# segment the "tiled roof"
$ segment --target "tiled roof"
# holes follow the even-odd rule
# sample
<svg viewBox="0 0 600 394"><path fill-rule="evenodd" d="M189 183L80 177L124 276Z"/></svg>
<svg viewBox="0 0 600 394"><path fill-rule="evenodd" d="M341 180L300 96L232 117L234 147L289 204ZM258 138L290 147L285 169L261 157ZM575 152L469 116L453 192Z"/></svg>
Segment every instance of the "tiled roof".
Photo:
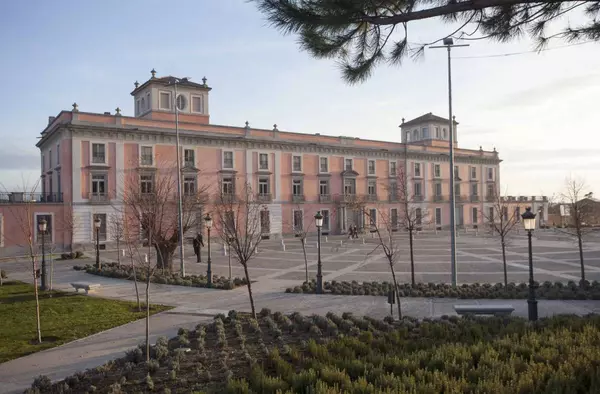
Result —
<svg viewBox="0 0 600 394"><path fill-rule="evenodd" d="M427 122L429 122L434 121L432 122L448 123L449 119L443 118L433 114L431 112L429 113L428 113L408 121L402 123L402 126L410 126ZM454 121L455 126L459 122Z"/></svg>

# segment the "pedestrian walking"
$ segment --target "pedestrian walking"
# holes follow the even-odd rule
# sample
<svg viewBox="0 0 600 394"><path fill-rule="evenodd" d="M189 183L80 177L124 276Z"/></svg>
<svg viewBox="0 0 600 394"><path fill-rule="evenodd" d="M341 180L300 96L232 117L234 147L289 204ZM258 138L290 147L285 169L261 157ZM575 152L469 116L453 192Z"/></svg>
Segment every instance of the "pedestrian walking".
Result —
<svg viewBox="0 0 600 394"><path fill-rule="evenodd" d="M201 247L204 247L203 238L201 233L197 233L197 235L194 239L193 242L193 246L194 252L197 257L197 263L201 263Z"/></svg>

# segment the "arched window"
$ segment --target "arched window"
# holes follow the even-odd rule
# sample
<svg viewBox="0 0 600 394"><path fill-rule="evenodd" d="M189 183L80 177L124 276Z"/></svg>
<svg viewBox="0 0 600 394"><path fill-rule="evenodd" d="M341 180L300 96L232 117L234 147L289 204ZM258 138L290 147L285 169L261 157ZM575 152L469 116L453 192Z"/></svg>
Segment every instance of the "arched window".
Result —
<svg viewBox="0 0 600 394"><path fill-rule="evenodd" d="M407 131L406 134L405 142L410 142L411 138L410 131Z"/></svg>
<svg viewBox="0 0 600 394"><path fill-rule="evenodd" d="M141 101L141 110L144 111L145 109L145 100L142 96Z"/></svg>
<svg viewBox="0 0 600 394"><path fill-rule="evenodd" d="M419 132L416 128L413 132L413 140L417 141L419 138Z"/></svg>
<svg viewBox="0 0 600 394"><path fill-rule="evenodd" d="M446 128L443 128L443 139L447 139L447 132Z"/></svg>

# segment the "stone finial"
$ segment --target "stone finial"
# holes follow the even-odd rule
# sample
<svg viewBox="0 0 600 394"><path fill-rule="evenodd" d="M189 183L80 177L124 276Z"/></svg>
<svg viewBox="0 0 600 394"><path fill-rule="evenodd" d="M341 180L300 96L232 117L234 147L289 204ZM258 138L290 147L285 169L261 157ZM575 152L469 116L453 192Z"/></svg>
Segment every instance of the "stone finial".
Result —
<svg viewBox="0 0 600 394"><path fill-rule="evenodd" d="M249 122L247 121L245 121L245 127L248 128L249 128Z"/></svg>
<svg viewBox="0 0 600 394"><path fill-rule="evenodd" d="M156 70L153 68L151 71L152 79L156 78Z"/></svg>
<svg viewBox="0 0 600 394"><path fill-rule="evenodd" d="M278 131L277 124L274 124L273 127L273 131Z"/></svg>
<svg viewBox="0 0 600 394"><path fill-rule="evenodd" d="M138 81L136 80L134 83L135 88L137 89L139 86L140 85Z"/></svg>
<svg viewBox="0 0 600 394"><path fill-rule="evenodd" d="M403 116L402 120L402 124L406 123L405 122L405 118Z"/></svg>
<svg viewBox="0 0 600 394"><path fill-rule="evenodd" d="M117 107L115 110L116 114L114 115L118 116L121 116L121 111L120 107Z"/></svg>
<svg viewBox="0 0 600 394"><path fill-rule="evenodd" d="M497 153L496 148L495 146L493 149L494 154L495 153Z"/></svg>
<svg viewBox="0 0 600 394"><path fill-rule="evenodd" d="M207 84L207 78L205 77L203 77L202 80L204 86L208 85Z"/></svg>
<svg viewBox="0 0 600 394"><path fill-rule="evenodd" d="M482 146L480 146L479 149L481 151L483 151Z"/></svg>
<svg viewBox="0 0 600 394"><path fill-rule="evenodd" d="M72 112L79 112L78 105L75 101L72 105L73 109Z"/></svg>

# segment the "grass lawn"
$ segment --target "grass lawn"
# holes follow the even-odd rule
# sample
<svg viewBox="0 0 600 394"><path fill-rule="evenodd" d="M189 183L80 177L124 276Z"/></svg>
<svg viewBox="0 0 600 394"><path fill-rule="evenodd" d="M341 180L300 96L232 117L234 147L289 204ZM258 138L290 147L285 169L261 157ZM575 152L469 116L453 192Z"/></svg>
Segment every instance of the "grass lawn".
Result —
<svg viewBox="0 0 600 394"><path fill-rule="evenodd" d="M135 303L92 297L57 291L49 292L40 292L40 308L42 344L37 344L36 321L36 305L33 285L13 281L4 283L0 288L0 363L63 344L108 329L145 317L145 310L138 312ZM151 308L151 315L171 308L154 304Z"/></svg>

